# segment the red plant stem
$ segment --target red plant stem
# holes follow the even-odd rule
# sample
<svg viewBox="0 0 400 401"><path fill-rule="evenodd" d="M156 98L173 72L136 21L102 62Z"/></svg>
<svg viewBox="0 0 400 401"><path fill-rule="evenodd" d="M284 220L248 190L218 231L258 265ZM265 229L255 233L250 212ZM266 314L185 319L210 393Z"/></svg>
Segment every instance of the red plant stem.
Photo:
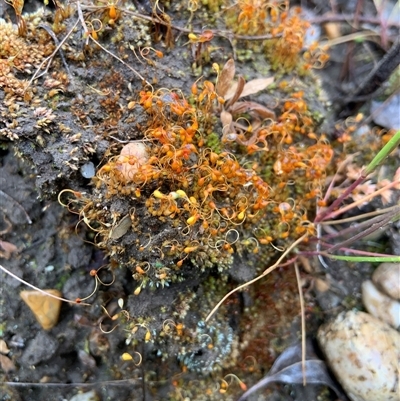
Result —
<svg viewBox="0 0 400 401"><path fill-rule="evenodd" d="M335 209L339 206L346 197L350 195L353 190L359 185L363 183L367 176L363 174L361 174L361 176L350 185L328 208L320 214L317 215L313 223L317 223L327 218L331 218L332 215L334 210Z"/></svg>
<svg viewBox="0 0 400 401"><path fill-rule="evenodd" d="M385 256L389 257L393 257L393 254L386 254L371 252L358 250L344 247L339 249L344 252L352 253L360 255L378 257Z"/></svg>
<svg viewBox="0 0 400 401"><path fill-rule="evenodd" d="M379 215L371 219L369 219L360 223L355 224L349 227L334 234L330 234L324 235L321 237L325 239L330 239L351 234L356 231L361 230L366 227L370 227L374 224L381 224L386 222L386 216L390 214L391 218L395 217L396 213L396 208L394 213L392 213L388 212L382 215Z"/></svg>
<svg viewBox="0 0 400 401"><path fill-rule="evenodd" d="M373 198L389 189L398 185L399 185L400 181L400 180L398 180L388 184L372 193L359 200L345 206L340 209L333 212L331 212L330 216L332 219L347 211L355 208L368 201Z"/></svg>
<svg viewBox="0 0 400 401"><path fill-rule="evenodd" d="M393 213L373 222L372 221L370 227L357 234L356 234L350 238L335 245L328 249L327 252L331 253L332 252L336 250L341 249L343 246L348 245L371 234L380 229L386 225L390 223L396 214L397 213Z"/></svg>

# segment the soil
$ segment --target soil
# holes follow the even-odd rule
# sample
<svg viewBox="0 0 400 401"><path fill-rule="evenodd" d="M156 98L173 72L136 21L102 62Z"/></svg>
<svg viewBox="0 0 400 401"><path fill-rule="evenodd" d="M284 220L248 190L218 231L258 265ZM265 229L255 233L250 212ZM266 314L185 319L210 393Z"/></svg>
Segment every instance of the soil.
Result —
<svg viewBox="0 0 400 401"><path fill-rule="evenodd" d="M125 41L148 47L156 34L163 38L155 47L164 52L164 58L147 63L131 53L124 59L125 65L94 46L83 50L83 30L74 31L64 49L68 71L59 56L55 57L46 75L32 83L32 98L30 104L17 97L12 114L6 92L0 92L0 126L3 130L0 154L0 239L16 247L0 254L0 264L15 275L40 289L57 289L68 300L83 299L97 289L85 302L90 305L62 303L59 321L51 330L44 331L18 293L27 286L0 271L0 335L10 350L0 369L2 400L85 400L83 393L93 391L93 400L197 400L236 400L244 392L233 379L226 393L222 393L224 376L235 374L249 387L265 375L278 355L301 338L299 303L296 276L292 266L283 266L242 292L236 293L218 310L209 325L204 322L205 316L228 291L253 278L279 255L274 251L261 257L245 250L211 265L209 269L196 269L197 259L184 261L179 278L165 285L154 276L154 286L144 286L137 295L138 283L132 278L133 270L125 266L133 256L140 267L146 260L156 264L157 245L177 236L175 229L146 214L146 208L138 199L134 215L141 221L140 232L103 239L103 246L95 246L97 235L88 228L79 213L72 213L60 204L73 198L57 198L62 190L101 196L102 207L124 217L131 211L126 200L107 199L97 188L86 171L104 165L104 160L121 149L122 142L142 139L141 128L147 123L142 114L131 110L129 104L137 101L137 93L144 89L139 78L126 64L134 67L147 81L158 87L178 88L187 95L200 75L213 80L212 63L224 64L233 54L232 40L220 35L213 43L219 50L211 53L211 61L193 59L192 47L185 45L187 34L173 32L178 45L166 49L166 29L158 24L159 32L151 32L151 23L121 17L118 29ZM329 270L324 269L317 259L310 259L311 269L302 272L306 310L307 336L313 340L318 326L341 310L361 307L360 285L372 273L374 266L366 263L352 264L329 261ZM335 126L337 112L331 101L339 96L339 74L343 65L336 53L332 52L330 65L317 77L305 78L301 85L312 87L308 99L314 110L324 116L324 122L318 129L329 133L331 140L339 133ZM336 396L327 387L277 384L248 400L290 401L336 400ZM378 248L383 253L400 254L400 225L393 224L371 244L360 244L361 249ZM246 58L244 49L237 56L237 68L248 81L267 71L264 58L255 53ZM175 26L185 26L190 15L182 3L167 8ZM107 29L99 41L113 53L120 54L115 32ZM195 29L218 24L209 11L202 11L199 20L193 23ZM54 7L48 7L38 18L48 27L54 15ZM108 269L114 253L119 252L116 243L129 249L117 257L118 265ZM47 45L40 39L45 57L54 50L54 42L47 36ZM256 99L267 107L273 107L273 98L264 93ZM28 80L33 74L26 65L15 77ZM0 15L14 19L13 10L1 3ZM326 1L307 5L322 16ZM382 207L382 201L376 200L363 207L363 212ZM134 2L141 13L148 12L149 2ZM155 238L146 252L138 253L148 237ZM321 82L326 91L323 100L314 93ZM67 18L62 32L68 31L77 19ZM348 1L342 13L354 12L354 3ZM25 11L36 11L36 2L26 2ZM89 273L98 270L98 281ZM368 151L352 147L369 157ZM167 255L160 258L169 267ZM47 28L36 28L40 36ZM60 90L50 96L50 88ZM155 186L148 189L148 195L156 190ZM74 212L76 204L72 202L69 208ZM128 352L134 360L123 358ZM79 58L86 51L86 60Z"/></svg>

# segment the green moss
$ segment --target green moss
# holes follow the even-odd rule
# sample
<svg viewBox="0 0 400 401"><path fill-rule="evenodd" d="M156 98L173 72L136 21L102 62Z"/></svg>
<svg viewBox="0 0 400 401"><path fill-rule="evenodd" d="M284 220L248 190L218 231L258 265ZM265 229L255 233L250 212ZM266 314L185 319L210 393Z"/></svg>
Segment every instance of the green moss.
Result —
<svg viewBox="0 0 400 401"><path fill-rule="evenodd" d="M70 276L67 272L63 274L59 277L57 284L56 282L55 288L60 291L61 291L64 286L64 285L66 282L70 277Z"/></svg>
<svg viewBox="0 0 400 401"><path fill-rule="evenodd" d="M208 147L218 154L222 152L222 148L220 138L218 134L214 132L210 133L212 134L207 135L206 142L206 146Z"/></svg>

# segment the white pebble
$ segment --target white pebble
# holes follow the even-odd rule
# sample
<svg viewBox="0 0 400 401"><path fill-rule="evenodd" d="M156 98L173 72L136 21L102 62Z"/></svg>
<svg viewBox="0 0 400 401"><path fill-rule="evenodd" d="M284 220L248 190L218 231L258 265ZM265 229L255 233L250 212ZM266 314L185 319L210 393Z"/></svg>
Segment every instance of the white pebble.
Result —
<svg viewBox="0 0 400 401"><path fill-rule="evenodd" d="M400 334L388 325L366 313L357 311L350 311L338 315L335 320L320 327L317 336L320 346L326 357L328 363L336 377L352 401L400 401L400 391L398 377L399 373L398 369L400 360Z"/></svg>
<svg viewBox="0 0 400 401"><path fill-rule="evenodd" d="M91 390L91 391L83 393L79 393L74 396L69 400L71 401L99 401L99 397L98 396L94 390Z"/></svg>
<svg viewBox="0 0 400 401"><path fill-rule="evenodd" d="M362 284L362 297L363 303L365 307L370 314L383 321L389 324L396 329L400 326L400 302L393 299L384 293L378 290L372 281L368 280Z"/></svg>
<svg viewBox="0 0 400 401"><path fill-rule="evenodd" d="M93 163L91 162L87 162L81 166L80 171L83 177L88 179L93 177L95 174L95 168Z"/></svg>
<svg viewBox="0 0 400 401"><path fill-rule="evenodd" d="M389 296L394 299L400 300L400 263L382 263L375 271L372 276L372 280L378 288L384 292Z"/></svg>

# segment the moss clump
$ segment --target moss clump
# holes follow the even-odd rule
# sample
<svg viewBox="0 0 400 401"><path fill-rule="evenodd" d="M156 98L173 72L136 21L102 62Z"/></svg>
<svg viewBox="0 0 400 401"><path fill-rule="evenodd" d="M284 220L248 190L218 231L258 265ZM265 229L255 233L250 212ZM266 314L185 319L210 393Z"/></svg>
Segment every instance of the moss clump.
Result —
<svg viewBox="0 0 400 401"><path fill-rule="evenodd" d="M287 92L277 118L261 125L253 115L256 130L250 124L232 136L217 135L213 129L214 116L221 102L213 84L206 80L201 90L195 91L191 105L178 90L140 91L135 109L142 115L142 138L122 146L115 147L94 178L95 187L91 195L79 195L73 207L88 225L97 232L97 244L108 252L109 256L131 269L134 279L139 283L135 293L148 286L163 287L171 283L183 281L213 267L222 272L232 264L234 254L272 255L276 248L282 248L313 228L308 215L324 181L326 168L334 152L325 139L314 132L315 125L303 91L291 92L283 80L279 86ZM263 245L269 245L264 252L260 249ZM208 147L211 142L220 149ZM199 271L195 274L193 266Z"/></svg>

